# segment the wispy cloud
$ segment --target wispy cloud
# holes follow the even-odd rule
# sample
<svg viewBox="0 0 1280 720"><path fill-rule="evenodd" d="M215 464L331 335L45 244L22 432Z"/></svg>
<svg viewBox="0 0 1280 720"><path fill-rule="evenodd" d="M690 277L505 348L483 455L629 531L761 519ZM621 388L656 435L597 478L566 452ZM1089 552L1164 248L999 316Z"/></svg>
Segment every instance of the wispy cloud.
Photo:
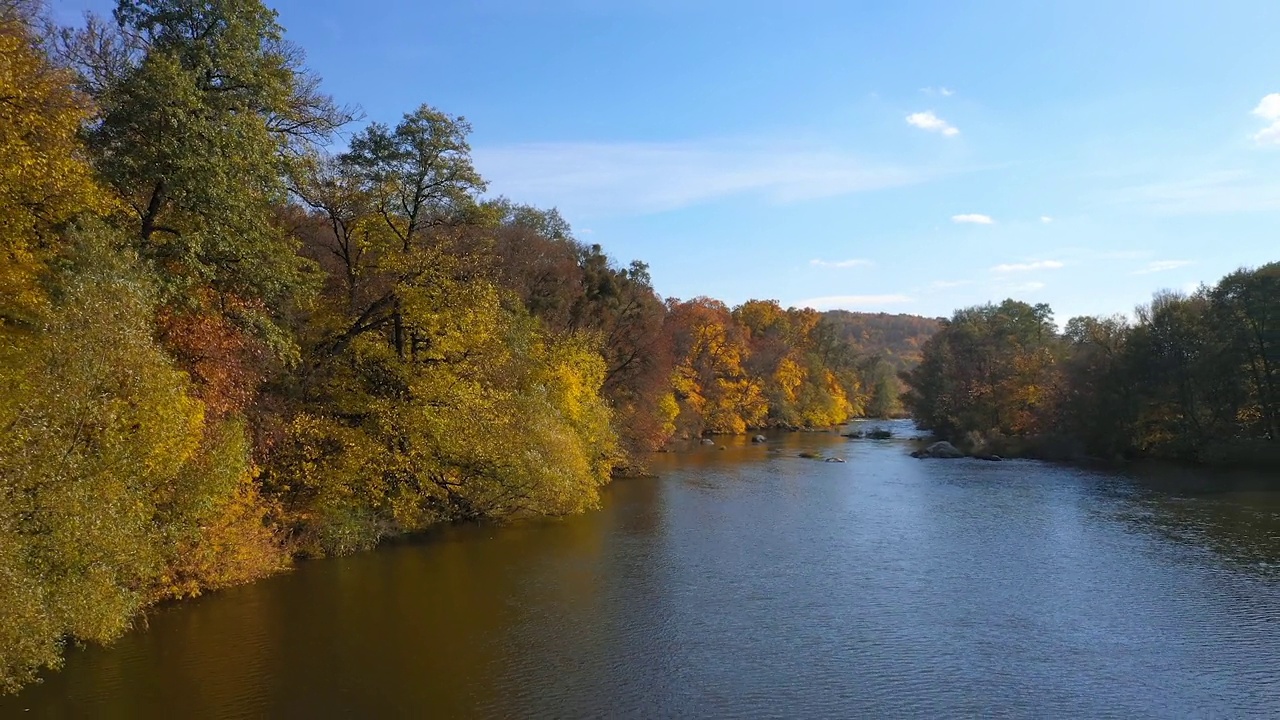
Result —
<svg viewBox="0 0 1280 720"><path fill-rule="evenodd" d="M807 307L819 310L842 309L853 310L912 302L912 298L903 294L882 294L880 295L843 295L818 297L802 300L793 305L800 307Z"/></svg>
<svg viewBox="0 0 1280 720"><path fill-rule="evenodd" d="M960 134L960 130L931 111L911 113L905 119L908 124L927 131L940 133L945 136L951 137Z"/></svg>
<svg viewBox="0 0 1280 720"><path fill-rule="evenodd" d="M1269 124L1254 135L1253 139L1257 144L1266 146L1271 145L1280 146L1280 93L1272 93L1265 96L1251 114L1263 119Z"/></svg>
<svg viewBox="0 0 1280 720"><path fill-rule="evenodd" d="M989 269L993 272L1000 273L1028 272L1042 270L1059 269L1065 266L1063 262L1051 260L1044 261L1035 261L1024 263L1013 263L996 265Z"/></svg>
<svg viewBox="0 0 1280 720"><path fill-rule="evenodd" d="M810 261L810 265L818 267L837 268L850 268L874 265L873 261L866 259L849 259L845 260L831 261L820 259L814 259Z"/></svg>
<svg viewBox="0 0 1280 720"><path fill-rule="evenodd" d="M850 152L838 149L767 142L710 141L674 143L548 143L482 147L473 150L476 164L490 181L490 190L536 204L554 206L578 215L634 215L667 211L737 196L755 195L777 203L791 203L846 195L923 182L941 173L932 170L870 163Z"/></svg>
<svg viewBox="0 0 1280 720"><path fill-rule="evenodd" d="M1165 260L1161 261L1153 261L1147 264L1145 267L1135 271L1131 274L1138 275L1150 274L1172 270L1192 265L1194 261L1182 260Z"/></svg>
<svg viewBox="0 0 1280 720"><path fill-rule="evenodd" d="M929 95L940 95L944 97L950 97L956 94L954 90L944 87L926 87L919 90L923 93Z"/></svg>
<svg viewBox="0 0 1280 720"><path fill-rule="evenodd" d="M959 224L975 224L990 225L995 223L994 219L990 216L983 214L971 213L969 214L958 214L951 217L952 222Z"/></svg>
<svg viewBox="0 0 1280 720"><path fill-rule="evenodd" d="M1150 258L1155 253L1144 250L1100 250L1092 248L1076 246L1060 248L1054 251L1054 255L1073 263L1086 264L1105 261L1124 260L1141 260Z"/></svg>
<svg viewBox="0 0 1280 720"><path fill-rule="evenodd" d="M1119 202L1143 206L1155 213L1162 215L1223 214L1280 210L1280 180L1242 170L1228 170L1208 173L1199 177L1128 187L1117 194Z"/></svg>
<svg viewBox="0 0 1280 720"><path fill-rule="evenodd" d="M1045 224L1049 224L1053 222L1054 218L1046 215L1039 218L1041 223Z"/></svg>

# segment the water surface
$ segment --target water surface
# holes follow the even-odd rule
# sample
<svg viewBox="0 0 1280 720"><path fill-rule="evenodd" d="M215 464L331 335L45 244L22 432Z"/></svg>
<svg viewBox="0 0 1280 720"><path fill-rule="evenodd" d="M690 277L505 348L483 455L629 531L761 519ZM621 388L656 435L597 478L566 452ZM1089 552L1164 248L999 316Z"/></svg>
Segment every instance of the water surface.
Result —
<svg viewBox="0 0 1280 720"><path fill-rule="evenodd" d="M917 461L897 441L851 441L827 434L792 434L758 447L737 438L656 459L659 478L619 481L608 489L602 511L567 519L455 528L360 556L306 563L287 575L155 611L143 628L112 646L71 652L64 670L0 704L0 715L62 717L832 717L870 716L1169 717L1280 716L1280 499L1261 476L1158 468L1121 472L1029 462ZM802 448L845 457L844 464L799 459Z"/></svg>

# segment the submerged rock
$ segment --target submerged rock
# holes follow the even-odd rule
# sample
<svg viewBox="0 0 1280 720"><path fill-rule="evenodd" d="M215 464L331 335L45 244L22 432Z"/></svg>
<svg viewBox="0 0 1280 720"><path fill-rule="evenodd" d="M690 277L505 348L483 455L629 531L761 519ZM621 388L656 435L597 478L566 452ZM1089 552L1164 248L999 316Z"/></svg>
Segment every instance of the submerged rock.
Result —
<svg viewBox="0 0 1280 720"><path fill-rule="evenodd" d="M767 438L762 435L755 435L752 439L751 443L758 444L762 444L767 442Z"/></svg>
<svg viewBox="0 0 1280 720"><path fill-rule="evenodd" d="M700 441L702 445L715 445L715 441L710 438L704 438Z"/></svg>
<svg viewBox="0 0 1280 720"><path fill-rule="evenodd" d="M831 463L846 463L845 459L837 457L833 457L831 458L826 458L824 462Z"/></svg>

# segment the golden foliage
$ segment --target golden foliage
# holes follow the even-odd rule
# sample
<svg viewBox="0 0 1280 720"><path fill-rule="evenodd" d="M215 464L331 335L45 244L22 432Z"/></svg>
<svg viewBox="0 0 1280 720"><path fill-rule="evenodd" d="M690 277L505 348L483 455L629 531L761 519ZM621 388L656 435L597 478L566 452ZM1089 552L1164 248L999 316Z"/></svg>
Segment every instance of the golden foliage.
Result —
<svg viewBox="0 0 1280 720"><path fill-rule="evenodd" d="M72 89L69 74L53 67L36 45L32 31L22 18L0 16L0 107L4 120L0 124L0 265L0 324L29 318L44 299L37 283L63 224L81 212L107 210L109 201L96 185L78 139L78 131L89 113L89 101Z"/></svg>

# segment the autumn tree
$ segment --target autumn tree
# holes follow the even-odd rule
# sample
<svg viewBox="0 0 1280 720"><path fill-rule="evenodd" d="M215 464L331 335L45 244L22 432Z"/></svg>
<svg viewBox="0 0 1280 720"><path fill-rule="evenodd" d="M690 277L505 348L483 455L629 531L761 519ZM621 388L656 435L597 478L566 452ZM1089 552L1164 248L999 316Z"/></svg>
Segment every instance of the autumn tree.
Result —
<svg viewBox="0 0 1280 720"><path fill-rule="evenodd" d="M486 211L493 214L492 254L498 282L514 293L531 314L540 319L551 333L584 334L593 337L607 366L603 392L614 411L614 423L631 465L643 464L643 453L657 449L674 433L675 402L669 385L674 361L670 352L670 340L664 328L666 308L653 288L647 265L637 261L621 267L614 263L599 245L587 245L574 238L570 225L554 210L544 210L500 199L486 203Z"/></svg>
<svg viewBox="0 0 1280 720"><path fill-rule="evenodd" d="M0 234L4 239L0 268L0 328L29 322L46 298L39 282L51 257L56 253L62 225L81 213L108 210L109 200L96 184L77 135L93 109L88 98L71 87L72 75L51 63L38 46L32 6L10 0L0 4L0 107L4 107L5 119L0 125Z"/></svg>
<svg viewBox="0 0 1280 720"><path fill-rule="evenodd" d="M375 123L355 136L347 153L312 163L318 173L296 179L295 192L316 214L308 246L331 257L328 266L339 277L303 333L308 358L301 384L302 406L290 424L286 446L273 460L266 486L284 505L301 546L318 553L341 553L368 546L384 535L416 530L438 521L536 513L565 513L592 506L618 457L611 411L600 395L609 370L593 335L549 332L497 280L492 255L495 214L475 199L485 185L470 161L466 122L423 105L393 128Z"/></svg>
<svg viewBox="0 0 1280 720"><path fill-rule="evenodd" d="M279 568L285 558L272 531L265 527L242 429L231 421L213 419L193 393L189 379L151 338L157 291L145 268L111 230L93 225L73 231L58 270L48 281L54 292L30 333L6 337L0 346L0 422L5 428L0 443L0 684L27 680L35 667L57 665L63 640L108 641L127 629L140 608L157 599L198 594L201 590L255 578Z"/></svg>
<svg viewBox="0 0 1280 720"><path fill-rule="evenodd" d="M677 427L686 434L697 435L704 433L743 433L748 428L761 426L767 417L767 405L759 380L749 375L744 366L749 356L747 340L740 326L734 323L729 308L719 301L703 297L687 301L668 300L669 319L676 362L673 384L679 408Z"/></svg>

